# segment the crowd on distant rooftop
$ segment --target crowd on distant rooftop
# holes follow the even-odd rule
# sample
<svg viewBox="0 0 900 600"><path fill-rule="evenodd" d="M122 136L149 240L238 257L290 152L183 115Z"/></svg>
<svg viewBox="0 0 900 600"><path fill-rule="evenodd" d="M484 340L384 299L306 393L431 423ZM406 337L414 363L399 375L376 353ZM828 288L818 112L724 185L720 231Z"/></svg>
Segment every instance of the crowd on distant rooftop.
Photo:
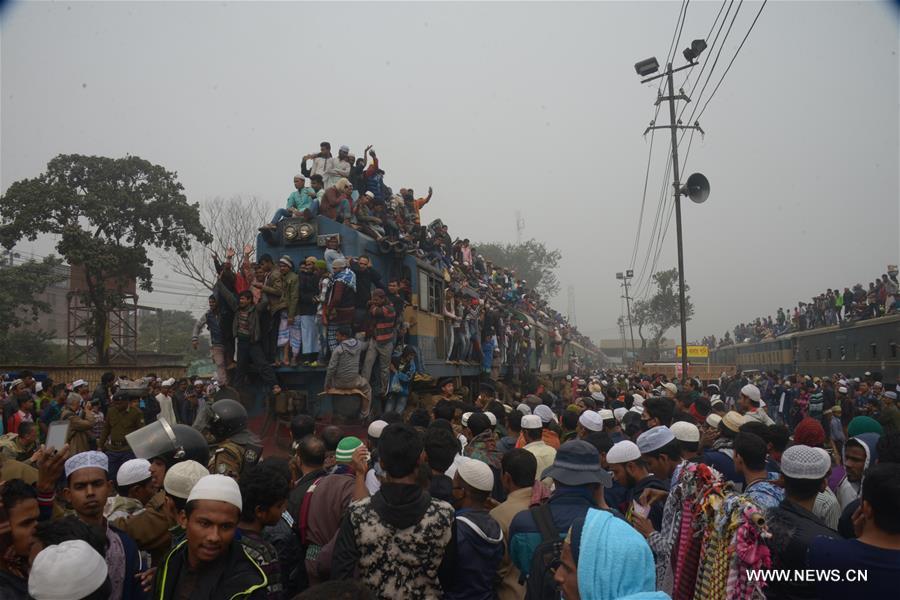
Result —
<svg viewBox="0 0 900 600"><path fill-rule="evenodd" d="M720 340L713 336L704 337L702 343L711 348L726 346L737 343L756 342L790 333L894 314L900 311L900 295L898 291L898 273L895 266L890 266L888 271L868 284L868 290L860 282L852 287L844 287L842 293L839 288L829 289L807 302L800 302L792 309L779 308L775 316L758 317L752 321L735 326L733 332L726 332Z"/></svg>

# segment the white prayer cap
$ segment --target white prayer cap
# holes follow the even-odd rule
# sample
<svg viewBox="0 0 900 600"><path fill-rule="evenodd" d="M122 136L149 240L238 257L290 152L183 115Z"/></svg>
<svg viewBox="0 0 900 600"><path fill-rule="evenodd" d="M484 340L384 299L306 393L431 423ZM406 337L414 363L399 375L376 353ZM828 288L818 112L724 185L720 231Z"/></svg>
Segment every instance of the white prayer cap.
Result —
<svg viewBox="0 0 900 600"><path fill-rule="evenodd" d="M699 442L700 437L699 428L694 424L684 421L675 421L670 428L676 438L681 442L686 442L690 443L695 442Z"/></svg>
<svg viewBox="0 0 900 600"><path fill-rule="evenodd" d="M379 439L383 431L388 425L387 421L381 420L377 420L372 422L369 426L367 430L367 434L369 438L374 439Z"/></svg>
<svg viewBox="0 0 900 600"><path fill-rule="evenodd" d="M116 476L116 481L119 486L127 486L147 480L151 477L149 460L140 458L136 458L127 461L120 466Z"/></svg>
<svg viewBox="0 0 900 600"><path fill-rule="evenodd" d="M761 400L761 395L760 391L758 387L752 384L747 384L741 388L741 394L745 396L750 399L753 403L758 405Z"/></svg>
<svg viewBox="0 0 900 600"><path fill-rule="evenodd" d="M66 479L75 471L86 468L98 468L108 472L108 459L105 453L94 451L86 451L78 453L66 460L64 467Z"/></svg>
<svg viewBox="0 0 900 600"><path fill-rule="evenodd" d="M487 417L491 425L491 427L495 427L497 424L497 419L495 415L491 412L489 411L484 413Z"/></svg>
<svg viewBox="0 0 900 600"><path fill-rule="evenodd" d="M721 416L715 413L712 413L706 417L706 424L712 428L717 429L722 420Z"/></svg>
<svg viewBox="0 0 900 600"><path fill-rule="evenodd" d="M535 415L524 415L521 420L521 429L542 429L543 425L541 420L539 416Z"/></svg>
<svg viewBox="0 0 900 600"><path fill-rule="evenodd" d="M557 421L556 417L552 411L548 406L542 404L538 406L534 409L534 415L538 416L544 424Z"/></svg>
<svg viewBox="0 0 900 600"><path fill-rule="evenodd" d="M824 449L801 445L794 445L783 451L781 463L781 470L784 475L796 479L821 479L825 477L831 467L831 461L829 455Z"/></svg>
<svg viewBox="0 0 900 600"><path fill-rule="evenodd" d="M628 411L627 409L623 407L619 407L619 408L614 409L613 413L617 421L621 422L624 417L624 416Z"/></svg>
<svg viewBox="0 0 900 600"><path fill-rule="evenodd" d="M238 483L232 478L224 475L214 474L203 476L193 487L188 498L188 502L196 500L212 500L226 502L242 510L242 499Z"/></svg>
<svg viewBox="0 0 900 600"><path fill-rule="evenodd" d="M662 387L669 391L673 394L677 394L678 390L676 385L672 383L668 382L662 385Z"/></svg>
<svg viewBox="0 0 900 600"><path fill-rule="evenodd" d="M607 454L607 462L611 464L621 464L640 459L641 457L641 451L637 445L629 440L623 440L613 445Z"/></svg>
<svg viewBox="0 0 900 600"><path fill-rule="evenodd" d="M579 417L578 421L582 426L591 431L598 432L603 430L603 424L599 414L595 411L591 410L585 410Z"/></svg>
<svg viewBox="0 0 900 600"><path fill-rule="evenodd" d="M466 428L468 421L470 417L473 413L471 412L466 412L461 415L461 419L460 421L462 426Z"/></svg>
<svg viewBox="0 0 900 600"><path fill-rule="evenodd" d="M615 418L615 415L613 411L609 409L601 409L598 413L601 420L611 420Z"/></svg>
<svg viewBox="0 0 900 600"><path fill-rule="evenodd" d="M73 598L83 598L89 596L98 590L107 579L108 568L106 560L84 540L76 539L62 542L57 545L47 546L36 555L31 568L28 580L28 594L36 600L69 600Z"/></svg>
<svg viewBox="0 0 900 600"><path fill-rule="evenodd" d="M531 408L526 404L524 403L520 403L516 408L517 412L518 411L524 415L528 415L532 414Z"/></svg>
<svg viewBox="0 0 900 600"><path fill-rule="evenodd" d="M187 499L197 482L204 477L209 475L209 471L206 467L195 461L191 460L187 460L175 464L166 471L163 487L166 493L174 497L182 499Z"/></svg>
<svg viewBox="0 0 900 600"><path fill-rule="evenodd" d="M482 461L469 458L465 458L459 462L457 472L463 481L475 489L488 492L492 491L494 483L493 473L488 465Z"/></svg>
<svg viewBox="0 0 900 600"><path fill-rule="evenodd" d="M632 395L633 401L633 406L638 406L643 407L644 401L644 397L639 394L634 394Z"/></svg>
<svg viewBox="0 0 900 600"><path fill-rule="evenodd" d="M637 440L637 444L642 454L644 454L658 450L675 439L675 436L667 426L661 425L649 429L638 436Z"/></svg>
<svg viewBox="0 0 900 600"><path fill-rule="evenodd" d="M175 382L175 378L171 378L164 380L161 384L162 387L169 387L173 386Z"/></svg>
<svg viewBox="0 0 900 600"><path fill-rule="evenodd" d="M82 379L78 379L72 383L72 388L73 390L85 385L87 385L88 382ZM21 383L21 380L18 381Z"/></svg>

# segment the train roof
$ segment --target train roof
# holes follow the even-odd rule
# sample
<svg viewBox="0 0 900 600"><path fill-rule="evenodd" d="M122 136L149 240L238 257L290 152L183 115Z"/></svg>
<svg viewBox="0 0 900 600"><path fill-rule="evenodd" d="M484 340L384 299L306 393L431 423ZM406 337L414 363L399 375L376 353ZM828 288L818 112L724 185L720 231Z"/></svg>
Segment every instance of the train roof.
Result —
<svg viewBox="0 0 900 600"><path fill-rule="evenodd" d="M853 322L849 324L842 324L823 327L802 331L793 332L772 338L768 338L752 342L744 342L727 346L718 347L713 350L723 350L729 348L737 348L748 347L759 344L790 340L826 334L842 332L893 323L900 325L900 314L894 314L885 316Z"/></svg>

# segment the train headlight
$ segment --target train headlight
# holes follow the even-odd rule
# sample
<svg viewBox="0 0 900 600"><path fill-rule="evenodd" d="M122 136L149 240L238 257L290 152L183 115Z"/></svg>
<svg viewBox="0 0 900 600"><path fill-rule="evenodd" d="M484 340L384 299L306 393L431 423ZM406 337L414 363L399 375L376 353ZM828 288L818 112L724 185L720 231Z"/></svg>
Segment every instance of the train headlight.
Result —
<svg viewBox="0 0 900 600"><path fill-rule="evenodd" d="M298 229L293 225L288 225L284 228L283 233L285 240L290 241L294 241L298 236Z"/></svg>

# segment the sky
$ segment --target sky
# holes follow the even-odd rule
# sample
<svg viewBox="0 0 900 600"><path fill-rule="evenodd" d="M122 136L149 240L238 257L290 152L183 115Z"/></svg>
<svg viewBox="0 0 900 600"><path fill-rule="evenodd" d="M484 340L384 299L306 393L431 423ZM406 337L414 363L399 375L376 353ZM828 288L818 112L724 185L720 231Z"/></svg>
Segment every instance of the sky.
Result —
<svg viewBox="0 0 900 600"><path fill-rule="evenodd" d="M682 2L489 3L211 2L7 2L0 17L0 192L19 179L36 176L56 154L137 155L177 172L190 202L238 194L259 196L272 210L283 205L302 155L317 150L322 139L358 152L373 143L392 188L435 189L423 216L444 219L453 235L486 242L515 242L517 210L524 220L524 234L562 251L556 309L567 314L571 285L576 325L594 339L619 337L616 320L624 309L615 272L634 267L634 296L643 297L657 247L650 237L662 196L664 216L671 212L671 181L663 188L669 132L663 129L654 136L646 198L643 194L651 136L642 136L653 115L658 83L641 85L632 65L651 55L664 62ZM707 64L683 120L710 98L682 173L702 172L712 184L706 203L682 202L685 272L696 314L688 326L689 340L715 334L832 288L870 282L900 258L900 70L898 66L898 11L885 2L769 2L715 95L711 93L762 4L744 1L725 42L699 58ZM201 311L207 294L157 260L153 270L157 292L140 296L141 305ZM674 63L684 65L680 50L709 33L722 2L689 2ZM677 266L675 220L666 217L657 271ZM39 256L52 252L51 239L18 247ZM698 79L699 65L688 75L686 93ZM700 102L696 101L711 66L713 74ZM683 84L686 71L675 75L676 87ZM678 151L684 164L688 137ZM669 123L665 109L656 123ZM642 234L634 253L639 220Z"/></svg>

